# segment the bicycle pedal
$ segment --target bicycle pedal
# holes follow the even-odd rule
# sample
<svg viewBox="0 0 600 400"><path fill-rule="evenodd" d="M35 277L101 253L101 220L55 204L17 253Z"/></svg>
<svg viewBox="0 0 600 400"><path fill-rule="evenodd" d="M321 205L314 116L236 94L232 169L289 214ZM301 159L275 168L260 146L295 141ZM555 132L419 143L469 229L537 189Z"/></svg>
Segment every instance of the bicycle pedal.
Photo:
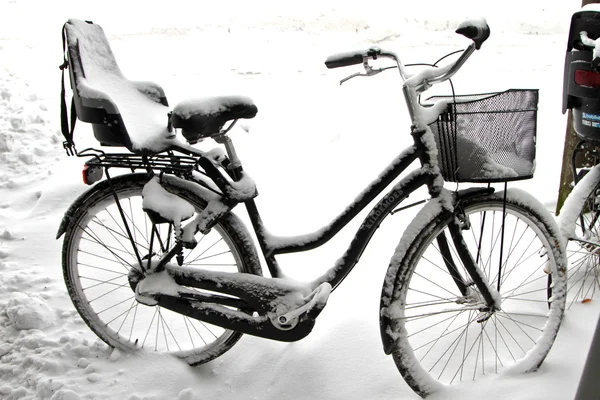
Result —
<svg viewBox="0 0 600 400"><path fill-rule="evenodd" d="M141 286L138 285L135 292L135 298L137 302L143 304L147 306L154 306L158 304L158 300L156 298L157 293L153 293L147 292L142 293L137 289Z"/></svg>
<svg viewBox="0 0 600 400"><path fill-rule="evenodd" d="M135 298L137 302L149 306L154 306L158 304L158 299L162 294L173 295L179 295L183 290L165 270L162 271L153 273L144 277L138 281L135 287Z"/></svg>
<svg viewBox="0 0 600 400"><path fill-rule="evenodd" d="M290 330L296 327L301 316L309 314L314 310L316 313L313 318L317 316L324 307L331 292L331 285L328 283L323 283L305 298L306 303L297 308L280 315L277 314L270 316L270 320L275 327L280 330Z"/></svg>

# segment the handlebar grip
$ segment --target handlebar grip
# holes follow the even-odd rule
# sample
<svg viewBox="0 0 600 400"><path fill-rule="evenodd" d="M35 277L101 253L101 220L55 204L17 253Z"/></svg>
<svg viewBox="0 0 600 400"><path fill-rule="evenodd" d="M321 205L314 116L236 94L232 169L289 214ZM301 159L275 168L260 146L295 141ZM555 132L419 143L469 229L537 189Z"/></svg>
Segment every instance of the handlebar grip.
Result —
<svg viewBox="0 0 600 400"><path fill-rule="evenodd" d="M330 69L334 68L350 66L351 65L361 64L365 56L375 59L382 51L378 48L371 48L367 50L360 50L351 52L347 52L335 54L328 57L325 62L326 67Z"/></svg>
<svg viewBox="0 0 600 400"><path fill-rule="evenodd" d="M326 67L330 69L334 68L350 66L351 65L361 64L363 61L363 51L359 52L340 53L332 55L327 58L325 62Z"/></svg>
<svg viewBox="0 0 600 400"><path fill-rule="evenodd" d="M460 34L474 41L476 50L479 50L482 44L489 38L490 34L490 29L485 19L482 18L478 19L468 20L461 23L457 28L456 33Z"/></svg>

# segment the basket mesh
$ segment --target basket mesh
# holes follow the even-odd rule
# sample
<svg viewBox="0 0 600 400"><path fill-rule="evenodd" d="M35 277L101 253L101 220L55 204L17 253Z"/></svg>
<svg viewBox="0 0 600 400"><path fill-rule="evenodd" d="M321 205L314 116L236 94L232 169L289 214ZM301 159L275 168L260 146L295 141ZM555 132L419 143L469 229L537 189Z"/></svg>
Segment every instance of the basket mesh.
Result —
<svg viewBox="0 0 600 400"><path fill-rule="evenodd" d="M536 139L538 90L510 90L498 93L455 96L435 96L427 100L433 101L448 100L448 109L430 126L434 134L438 148L438 161L444 180L454 182L496 182L526 179L532 177L535 169L535 143Z"/></svg>

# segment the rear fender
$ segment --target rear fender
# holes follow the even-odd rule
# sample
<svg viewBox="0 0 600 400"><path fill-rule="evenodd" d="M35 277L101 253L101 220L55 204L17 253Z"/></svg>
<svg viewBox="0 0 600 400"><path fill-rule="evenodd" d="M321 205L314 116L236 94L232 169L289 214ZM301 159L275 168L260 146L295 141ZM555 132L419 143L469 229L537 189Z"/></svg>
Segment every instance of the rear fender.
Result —
<svg viewBox="0 0 600 400"><path fill-rule="evenodd" d="M96 184L82 194L73 202L65 213L61 221L56 237L57 240L66 232L72 220L74 213L83 207L96 195L100 192L109 191L111 185L117 185L122 181L126 181L130 184L135 184L142 187L149 181L149 176L145 173L134 173L117 176L113 178L104 180ZM178 189L191 191L196 196L206 204L215 195L206 189L191 190L194 185L189 183L186 186L185 181L174 179L166 179L161 181L161 185L166 189L177 194Z"/></svg>
<svg viewBox="0 0 600 400"><path fill-rule="evenodd" d="M133 185L143 188L150 178L148 174L144 173L135 173L122 175L115 177L110 180L104 180L96 184L77 198L65 213L59 227L56 238L58 239L69 230L74 221L73 216L78 212L89 207L94 198L104 192L110 191L111 184L115 186L122 185ZM231 228L237 232L237 240L241 245L240 253L244 259L243 261L246 266L248 272L257 275L262 275L262 271L260 263L253 240L243 222L234 214L230 213L223 216L227 221ZM188 197L195 197L194 201L202 206L206 206L210 200L214 200L215 194L203 188L198 188L195 186L201 186L173 177L170 179L161 179L161 186L176 195L182 192L187 192ZM168 177L165 174L163 178Z"/></svg>
<svg viewBox="0 0 600 400"><path fill-rule="evenodd" d="M67 230L75 212L85 205L96 193L109 190L110 186L109 180L103 180L93 186L88 190L81 194L70 206L65 213L61 221L56 237L58 240ZM148 180L148 175L139 173L141 174L127 174L111 178L113 184L122 180L129 180L133 179L142 183L142 179L146 181Z"/></svg>

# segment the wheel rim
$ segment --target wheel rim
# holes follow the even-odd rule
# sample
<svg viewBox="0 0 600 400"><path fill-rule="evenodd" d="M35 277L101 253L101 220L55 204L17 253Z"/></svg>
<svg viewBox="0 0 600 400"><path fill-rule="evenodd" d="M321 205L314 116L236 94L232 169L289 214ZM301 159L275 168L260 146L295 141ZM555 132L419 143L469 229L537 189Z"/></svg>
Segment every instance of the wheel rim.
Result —
<svg viewBox="0 0 600 400"><path fill-rule="evenodd" d="M580 301L586 301L592 299L600 287L600 246L595 244L600 242L600 197L598 196L600 187L596 187L585 201L583 210L576 222L576 231L577 238L570 240L567 247L567 252L569 264L568 283L568 297L569 307L574 303Z"/></svg>
<svg viewBox="0 0 600 400"><path fill-rule="evenodd" d="M414 259L419 260L416 268L401 279L399 304L402 309L396 330L404 338L397 341L398 347L394 353L399 368L411 386L422 394L426 394L438 384L454 384L461 381L477 379L517 364L528 370L538 368L553 341L547 343L539 340L544 333L554 338L560 319L547 326L550 291L549 275L544 271L549 262L555 265L551 246L535 223L517 211L508 206L502 247L502 203L479 203L466 209L472 227L462 233L473 255L480 253L478 264L492 285L502 295L502 310L489 314L481 311L481 297L475 288L468 296L463 296L446 268L435 238L440 234L441 228L431 232ZM534 347L541 349L538 360L522 361ZM414 381L414 375L422 376L421 381L428 381L429 389ZM455 261L462 276L467 276L461 262ZM457 259L456 252L449 238L452 256ZM499 264L501 249L504 262Z"/></svg>
<svg viewBox="0 0 600 400"><path fill-rule="evenodd" d="M137 302L128 279L129 270L138 263L127 233L121 223L122 219L112 197L106 197L90 210L84 218L80 220L72 241L74 249L70 253L70 267L71 281L80 303L77 308L95 333L112 346L128 350L142 349L147 351L171 353L183 357L188 357L204 353L208 355L206 361L219 354L218 347L236 341L238 336L235 332L181 315L159 306L147 306ZM159 256L174 244L172 228L166 224L156 225L152 253L150 249L150 236L153 226L142 208L141 188L119 192L120 203L141 256L146 259L150 253ZM243 265L231 239L218 224L206 235L200 236L197 247L184 253L183 266L204 268L228 272L238 272L238 265Z"/></svg>

